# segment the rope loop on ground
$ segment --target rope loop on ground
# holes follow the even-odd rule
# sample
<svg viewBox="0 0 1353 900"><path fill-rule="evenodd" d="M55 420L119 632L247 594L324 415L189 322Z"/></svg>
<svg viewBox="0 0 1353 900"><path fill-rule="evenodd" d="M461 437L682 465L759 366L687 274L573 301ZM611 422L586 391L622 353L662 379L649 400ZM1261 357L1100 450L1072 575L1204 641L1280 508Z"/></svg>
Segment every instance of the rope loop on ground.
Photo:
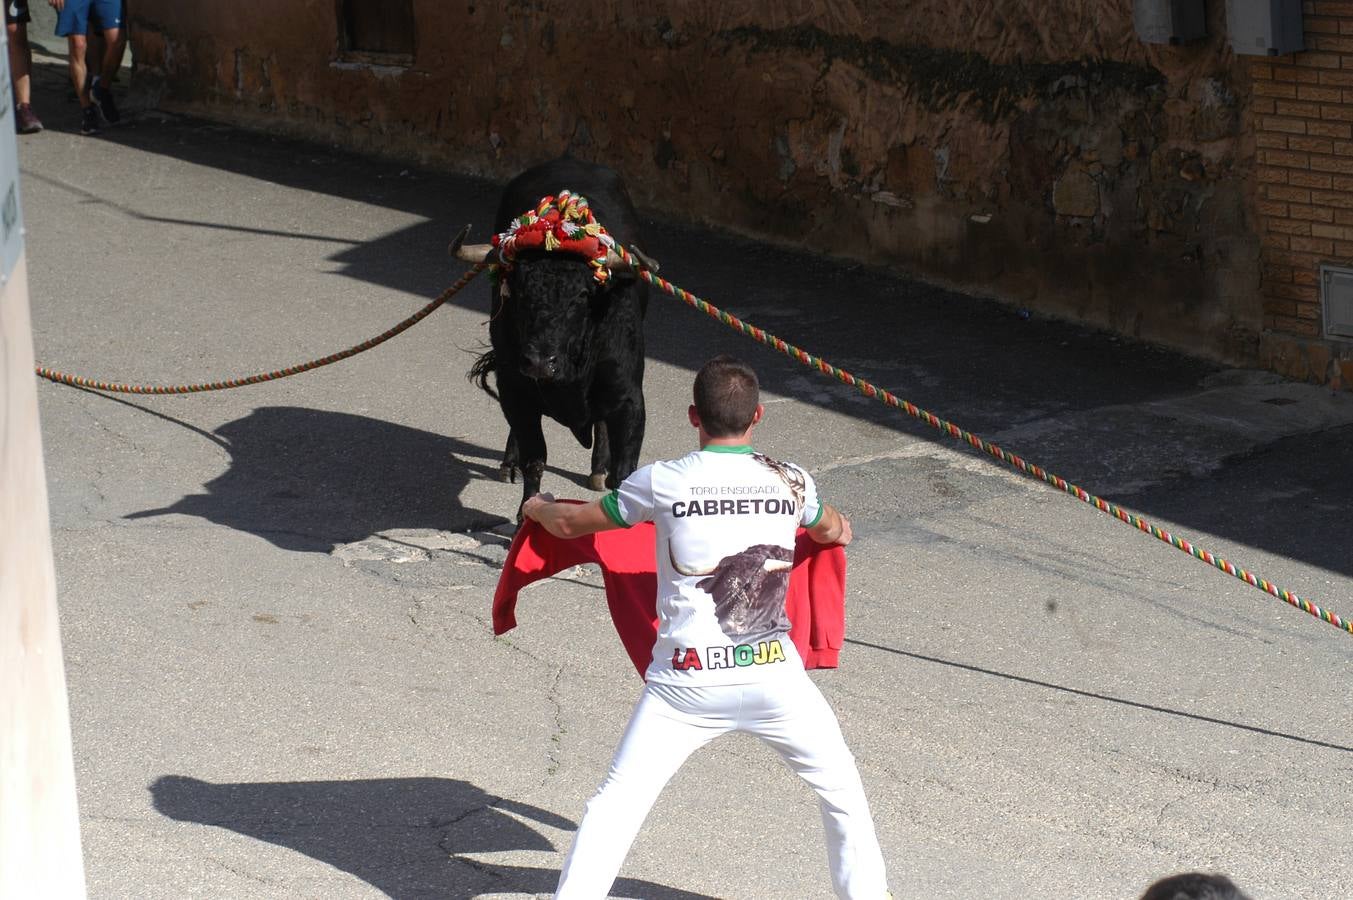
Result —
<svg viewBox="0 0 1353 900"><path fill-rule="evenodd" d="M163 385L127 384L103 381L65 373L42 366L36 366L36 374L51 381L105 392L137 394L185 394L230 389L266 382L302 373L346 359L371 349L389 340L421 321L457 293L491 264L483 261L473 266L434 300L404 320L383 333L337 353L289 367L239 378L185 385Z"/></svg>
<svg viewBox="0 0 1353 900"><path fill-rule="evenodd" d="M711 304L647 270L638 259L617 243L617 250L643 278L669 295L805 365L855 388L866 396L903 411L909 415L1010 465L1026 475L1041 480L1154 537L1352 635L1353 622L1323 608L1150 523L1146 520L1067 481L935 415L809 353Z"/></svg>

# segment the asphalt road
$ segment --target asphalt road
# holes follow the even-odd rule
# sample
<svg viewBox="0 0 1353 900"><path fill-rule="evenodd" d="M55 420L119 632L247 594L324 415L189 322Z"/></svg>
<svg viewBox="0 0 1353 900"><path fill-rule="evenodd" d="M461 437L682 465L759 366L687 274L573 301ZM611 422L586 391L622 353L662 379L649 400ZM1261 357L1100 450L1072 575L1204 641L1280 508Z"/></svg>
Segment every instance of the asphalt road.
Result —
<svg viewBox="0 0 1353 900"><path fill-rule="evenodd" d="M487 616L518 488L492 479L506 431L494 402L464 378L486 334L487 285L481 281L406 335L345 363L267 385L190 397L112 397L43 382L40 395L88 881L95 898L525 897L550 892L584 802L600 779L640 685L608 621L596 571L573 570L524 594L518 630L495 640ZM898 898L1134 898L1155 878L1185 870L1226 871L1257 900L1353 896L1348 840L1353 796L1353 637L760 346L668 299L654 298L647 324L648 458L680 454L693 444L684 416L692 372L713 353L736 352L761 370L769 412L758 445L815 469L825 496L853 516L848 637L841 668L814 676L836 709L862 769ZM872 270L650 217L647 249L676 283L1311 600L1352 615L1353 396L1223 368ZM424 304L459 274L445 242L466 221L487 233L496 185L142 110L99 138L80 138L58 60L41 54L37 82L45 133L19 140L37 359L59 369L116 381L181 383L248 374L324 355L378 333ZM831 895L814 800L765 747L726 738L691 760L668 787L629 856L616 895L650 898L811 898ZM547 490L583 497L586 454L555 426Z"/></svg>

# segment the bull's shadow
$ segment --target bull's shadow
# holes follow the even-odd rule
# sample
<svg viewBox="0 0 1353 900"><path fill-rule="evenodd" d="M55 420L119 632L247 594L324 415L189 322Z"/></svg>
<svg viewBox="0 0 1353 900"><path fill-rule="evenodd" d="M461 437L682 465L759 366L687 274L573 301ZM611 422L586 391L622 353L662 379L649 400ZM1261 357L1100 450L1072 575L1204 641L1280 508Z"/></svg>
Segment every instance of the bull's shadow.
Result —
<svg viewBox="0 0 1353 900"><path fill-rule="evenodd" d="M228 470L205 485L205 493L188 495L170 506L128 514L127 519L172 514L196 516L263 537L283 549L329 553L334 545L363 539L390 528L432 528L446 530L484 530L509 521L504 515L464 508L457 498L470 479L496 478L498 452L434 433L360 415L295 407L264 407L218 428L215 433L232 457Z"/></svg>
<svg viewBox="0 0 1353 900"><path fill-rule="evenodd" d="M432 899L467 900L485 893L549 894L556 888L558 869L505 865L465 855L499 852L556 850L555 845L523 819L558 829L574 830L575 823L540 808L491 795L469 782L443 778L400 778L342 781L216 784L178 775L160 777L150 788L156 811L172 819L224 828L304 854L360 878L396 900ZM614 892L659 900L701 900L701 895L635 879L618 879Z"/></svg>

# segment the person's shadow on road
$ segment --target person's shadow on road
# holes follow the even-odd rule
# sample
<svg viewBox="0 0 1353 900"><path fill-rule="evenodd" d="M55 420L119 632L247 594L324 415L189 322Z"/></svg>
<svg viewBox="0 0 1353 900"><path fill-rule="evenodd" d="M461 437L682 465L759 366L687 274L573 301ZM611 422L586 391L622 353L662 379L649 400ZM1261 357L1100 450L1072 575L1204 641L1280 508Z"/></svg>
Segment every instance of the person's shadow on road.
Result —
<svg viewBox="0 0 1353 900"><path fill-rule="evenodd" d="M130 519L173 514L196 516L263 537L283 549L328 553L338 544L361 540L388 529L486 530L509 521L505 516L464 508L457 498L471 478L497 478L497 453L453 438L361 415L294 407L264 407L217 429L210 437L231 454L230 469L205 485L205 493L189 495L167 507L130 513Z"/></svg>
<svg viewBox="0 0 1353 900"><path fill-rule="evenodd" d="M155 809L171 819L219 827L296 851L360 878L396 900L466 900L487 893L552 894L558 878L558 869L505 865L467 858L466 854L518 851L554 851L554 845L521 818L559 829L574 829L575 823L540 808L491 795L469 782L443 778L400 778L341 781L215 784L186 776L172 775L159 778L150 787ZM615 882L615 894L665 900L709 900L713 898L637 879L623 878Z"/></svg>

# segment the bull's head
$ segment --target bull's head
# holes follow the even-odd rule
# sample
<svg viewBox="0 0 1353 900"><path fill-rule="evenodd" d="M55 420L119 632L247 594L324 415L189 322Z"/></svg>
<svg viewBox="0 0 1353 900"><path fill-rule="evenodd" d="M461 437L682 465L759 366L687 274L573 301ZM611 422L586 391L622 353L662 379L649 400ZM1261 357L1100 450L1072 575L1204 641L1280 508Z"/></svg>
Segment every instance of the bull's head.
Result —
<svg viewBox="0 0 1353 900"><path fill-rule="evenodd" d="M608 253L606 264L613 276L605 284L597 282L592 268L584 259L566 254L535 251L522 252L500 282L500 302L507 301L502 313L511 319L521 373L539 382L566 382L580 380L587 366L592 326L605 315L613 289L635 278L634 266L613 250ZM495 251L491 244L464 245L465 229L449 248L459 258L473 264L492 260ZM635 256L649 271L656 271L657 265L634 249Z"/></svg>
<svg viewBox="0 0 1353 900"><path fill-rule="evenodd" d="M775 544L760 544L723 558L713 569L703 570L681 565L671 556L673 566L681 575L703 578L696 585L714 598L716 616L723 634L734 640L754 638L788 630L785 602L793 556L792 551Z"/></svg>

